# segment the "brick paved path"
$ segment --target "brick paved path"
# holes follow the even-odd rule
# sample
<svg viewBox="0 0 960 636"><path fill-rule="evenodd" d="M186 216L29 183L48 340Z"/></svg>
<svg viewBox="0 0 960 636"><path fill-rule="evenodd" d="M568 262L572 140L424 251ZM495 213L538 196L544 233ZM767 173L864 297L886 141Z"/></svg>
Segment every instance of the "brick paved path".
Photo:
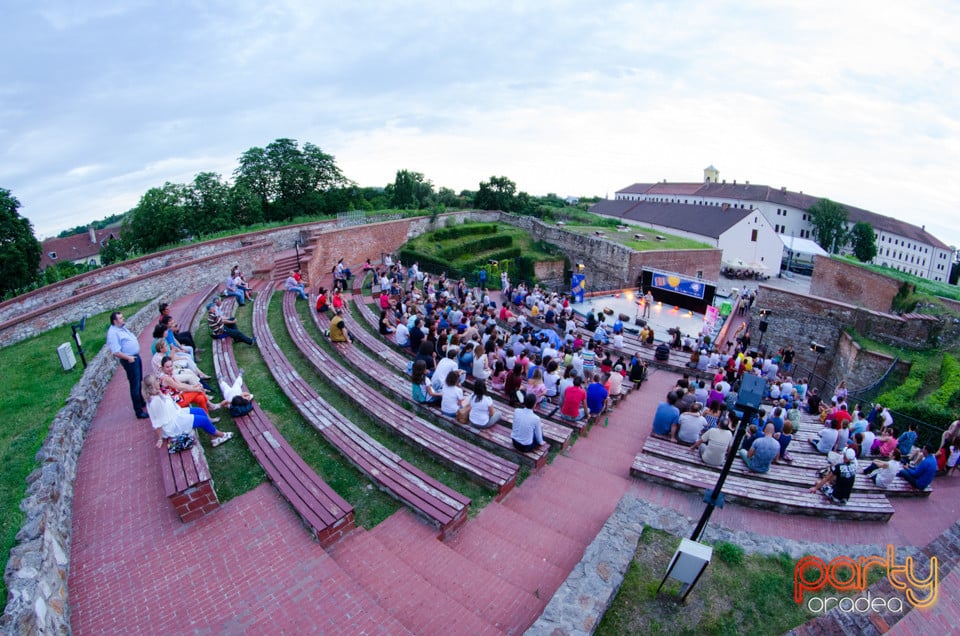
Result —
<svg viewBox="0 0 960 636"><path fill-rule="evenodd" d="M75 495L70 580L71 625L77 634L272 632L277 633L521 633L536 618L626 491L696 519L702 511L701 497L629 478L629 467L644 441L655 406L676 379L666 372L654 372L641 391L635 392L601 425L499 503L490 503L452 539L439 543L430 528L403 509L373 529L356 531L326 552L310 540L295 515L269 483L230 501L208 517L188 525L181 524L162 493L149 424L130 417L125 376L119 372L111 382L81 454ZM819 541L838 539L860 544L925 545L958 518L960 477L939 482L930 500L897 499L893 520L888 524L834 521L770 513L731 505L714 513L711 523L773 535ZM927 613L913 612L896 630L919 634L947 619L947 600L958 596L956 571L943 581L940 606Z"/></svg>

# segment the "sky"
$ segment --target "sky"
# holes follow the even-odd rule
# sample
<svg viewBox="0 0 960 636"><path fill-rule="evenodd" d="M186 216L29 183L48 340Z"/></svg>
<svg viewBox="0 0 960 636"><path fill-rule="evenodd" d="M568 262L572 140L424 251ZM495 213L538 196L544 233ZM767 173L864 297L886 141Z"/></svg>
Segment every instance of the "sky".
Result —
<svg viewBox="0 0 960 636"><path fill-rule="evenodd" d="M208 170L230 178L243 151L284 137L312 143L333 156L346 176L361 186L385 186L401 168L423 173L436 186L474 190L493 175L509 177L522 190L537 195L609 196L635 182L702 181L705 166L716 165L722 178L806 192L920 225L949 245L960 246L960 180L949 173L960 161L960 4L922 0L904 3L794 1L544 2L403 2L112 0L4 0L0 40L0 187L12 191L39 238L132 208L149 188L188 181Z"/></svg>

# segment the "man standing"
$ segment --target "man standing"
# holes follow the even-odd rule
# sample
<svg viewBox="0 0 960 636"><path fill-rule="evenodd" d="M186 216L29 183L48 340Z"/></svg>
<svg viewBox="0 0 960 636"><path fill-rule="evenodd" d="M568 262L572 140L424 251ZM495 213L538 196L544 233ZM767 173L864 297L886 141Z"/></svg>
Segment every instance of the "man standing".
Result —
<svg viewBox="0 0 960 636"><path fill-rule="evenodd" d="M644 297L643 318L647 319L651 318L652 306L654 299L652 293L648 289Z"/></svg>
<svg viewBox="0 0 960 636"><path fill-rule="evenodd" d="M111 324L107 331L106 342L113 356L118 359L126 374L130 387L130 395L134 412L137 418L144 419L150 417L145 409L146 405L141 392L142 372L139 343L137 339L125 326L125 319L121 312L113 312L110 317Z"/></svg>

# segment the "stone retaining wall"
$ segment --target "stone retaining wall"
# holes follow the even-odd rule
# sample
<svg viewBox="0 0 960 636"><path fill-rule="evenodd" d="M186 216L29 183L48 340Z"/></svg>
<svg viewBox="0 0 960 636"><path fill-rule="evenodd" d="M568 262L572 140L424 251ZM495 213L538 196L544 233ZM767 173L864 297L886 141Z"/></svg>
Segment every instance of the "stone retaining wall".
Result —
<svg viewBox="0 0 960 636"><path fill-rule="evenodd" d="M295 225L193 244L141 257L85 273L0 303L0 346L5 346L44 332L54 327L79 321L83 315L98 313L109 308L156 297L170 289L182 290L176 295L181 295L226 278L232 265L239 265L248 275L255 271L272 270L273 252L290 249L307 233L333 225L335 220ZM207 262L209 270L195 269L192 274L197 279L184 277L172 285L163 286L163 281L153 280L161 273L177 272L183 265ZM183 280L189 282L189 287L179 287ZM260 249L243 250L256 246Z"/></svg>
<svg viewBox="0 0 960 636"><path fill-rule="evenodd" d="M118 364L105 346L91 361L67 399L66 404L56 415L36 459L40 466L28 476L26 496L19 506L27 518L16 536L17 544L12 548L4 573L4 579L8 588L8 597L0 628L4 634L69 634L71 630L67 583L72 531L72 507L78 458L87 432L97 410L107 384L113 376ZM153 321L157 313L155 304L151 303L135 314L127 323L132 332L138 333Z"/></svg>

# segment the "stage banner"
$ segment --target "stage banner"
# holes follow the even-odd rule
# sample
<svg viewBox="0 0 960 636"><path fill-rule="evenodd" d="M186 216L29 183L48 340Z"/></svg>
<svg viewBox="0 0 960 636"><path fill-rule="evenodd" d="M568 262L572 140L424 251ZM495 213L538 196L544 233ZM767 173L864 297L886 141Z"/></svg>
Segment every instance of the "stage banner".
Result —
<svg viewBox="0 0 960 636"><path fill-rule="evenodd" d="M572 277L571 288L571 292L574 297L576 303L582 303L584 299L585 287L585 274L573 274Z"/></svg>
<svg viewBox="0 0 960 636"><path fill-rule="evenodd" d="M673 274L664 274L654 273L652 277L652 286L663 290L681 294L702 300L705 292L705 285L699 279L689 279Z"/></svg>
<svg viewBox="0 0 960 636"><path fill-rule="evenodd" d="M702 331L703 335L711 335L716 326L716 324L719 318L719 309L715 306L712 305L707 307L704 317L704 321Z"/></svg>

